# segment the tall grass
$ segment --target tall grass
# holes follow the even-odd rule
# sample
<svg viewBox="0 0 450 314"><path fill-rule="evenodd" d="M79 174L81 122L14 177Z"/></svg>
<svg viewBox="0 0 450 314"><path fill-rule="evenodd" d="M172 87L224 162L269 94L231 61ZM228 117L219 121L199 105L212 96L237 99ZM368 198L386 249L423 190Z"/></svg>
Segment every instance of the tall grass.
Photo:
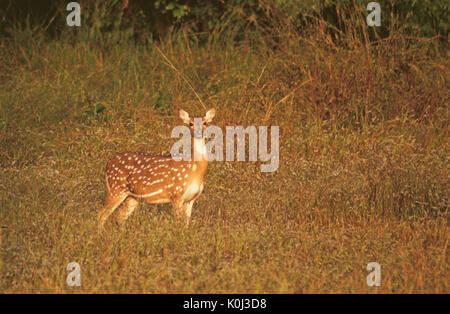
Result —
<svg viewBox="0 0 450 314"><path fill-rule="evenodd" d="M1 258L0 292L137 292L164 293L247 292L251 293L346 292L448 292L448 274L449 136L448 52L437 39L409 38L399 29L389 37L368 42L356 33L365 31L361 23L351 23L355 17L341 17L350 30L335 35L320 16L300 31L279 11L270 30L256 25L236 41L236 33L226 27L206 38L183 27L158 42L147 40L140 42L116 32L102 41L67 35L56 40L46 37L41 26L20 26L0 42L0 196ZM97 234L96 215L105 198L104 165L114 152L129 150L156 152L171 150L170 128L180 123L175 113L182 108L197 115L205 112L193 89L207 106L217 108L216 125L280 125L280 168L274 173L259 173L259 162L214 162L209 165L204 192L194 206L192 225L187 229L175 224L168 205L142 205L122 229L110 222L105 233ZM82 264L82 287L67 287L65 266L73 260ZM365 266L374 260L382 264L382 287L367 287ZM173 70L162 53L177 70Z"/></svg>

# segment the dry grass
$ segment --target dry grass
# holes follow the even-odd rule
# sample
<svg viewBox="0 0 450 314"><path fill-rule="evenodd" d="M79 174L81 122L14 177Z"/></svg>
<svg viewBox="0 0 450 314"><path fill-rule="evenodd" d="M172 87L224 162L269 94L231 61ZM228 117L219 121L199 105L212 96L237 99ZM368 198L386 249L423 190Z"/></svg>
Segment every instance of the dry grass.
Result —
<svg viewBox="0 0 450 314"><path fill-rule="evenodd" d="M212 162L207 173L205 190L194 206L192 226L184 229L175 223L168 205L142 205L122 229L111 219L104 234L97 233L96 216L105 198L104 167L108 158L116 151L134 150L154 152L169 151L174 140L170 139L171 128L179 123L174 113L181 107L200 116L205 111L183 79L166 64L154 48L124 44L105 50L85 43L43 42L21 34L25 39L1 43L0 110L0 157L1 293L34 292L263 293L359 292L364 293L449 293L448 218L449 175L448 110L448 55L425 53L435 48L433 42L387 41L371 47L338 48L321 30L301 38L282 38L272 50L262 40L259 47L243 43L237 46L202 46L178 33L159 46L176 68L184 73L207 105L217 109L216 125L280 125L280 168L275 173L260 173L258 163ZM81 264L82 284L78 289L66 286L66 266L71 260ZM366 286L366 265L373 260L381 264L382 285L374 288ZM92 106L99 104L107 108L97 114Z"/></svg>

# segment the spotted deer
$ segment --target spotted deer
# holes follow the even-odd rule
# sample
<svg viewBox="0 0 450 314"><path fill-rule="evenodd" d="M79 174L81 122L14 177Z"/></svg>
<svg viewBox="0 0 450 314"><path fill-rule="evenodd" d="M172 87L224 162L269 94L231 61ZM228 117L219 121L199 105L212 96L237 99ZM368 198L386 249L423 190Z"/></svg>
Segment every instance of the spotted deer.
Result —
<svg viewBox="0 0 450 314"><path fill-rule="evenodd" d="M181 158L175 159L170 156L161 156L138 152L127 152L114 155L106 165L106 177L107 195L104 207L100 210L98 215L99 227L103 227L105 222L115 209L122 205L118 213L118 220L121 225L133 213L140 200L153 204L172 203L176 217L185 217L185 223L189 224L193 204L203 190L205 173L207 168L207 152L204 139L202 135L207 123L211 122L215 114L215 109L210 109L201 120L201 133L194 133L194 121L185 110L180 110L179 115L183 122L189 125L192 134L193 150L200 156L199 161L193 158L189 161L181 160Z"/></svg>

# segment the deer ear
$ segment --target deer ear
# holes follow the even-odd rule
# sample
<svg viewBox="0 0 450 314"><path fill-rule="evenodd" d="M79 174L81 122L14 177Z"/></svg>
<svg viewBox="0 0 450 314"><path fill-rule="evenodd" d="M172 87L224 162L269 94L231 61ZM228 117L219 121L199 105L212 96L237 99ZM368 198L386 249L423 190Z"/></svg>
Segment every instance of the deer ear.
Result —
<svg viewBox="0 0 450 314"><path fill-rule="evenodd" d="M205 118L205 121L209 123L210 122L211 122L215 115L215 109L210 109L206 114L204 120Z"/></svg>
<svg viewBox="0 0 450 314"><path fill-rule="evenodd" d="M188 123L190 122L190 118L188 113L186 111L182 110L179 111L179 116L183 121L184 123Z"/></svg>

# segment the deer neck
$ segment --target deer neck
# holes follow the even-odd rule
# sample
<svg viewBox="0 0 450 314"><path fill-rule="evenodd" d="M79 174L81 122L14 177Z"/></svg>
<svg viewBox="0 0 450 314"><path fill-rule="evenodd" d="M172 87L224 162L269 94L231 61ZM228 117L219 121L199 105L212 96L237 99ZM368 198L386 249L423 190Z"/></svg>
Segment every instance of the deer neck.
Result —
<svg viewBox="0 0 450 314"><path fill-rule="evenodd" d="M201 164L206 170L207 162L207 151L205 141L203 137L201 138L195 138L194 136L193 141L193 153L192 160L197 163ZM198 156L197 158L195 157Z"/></svg>

